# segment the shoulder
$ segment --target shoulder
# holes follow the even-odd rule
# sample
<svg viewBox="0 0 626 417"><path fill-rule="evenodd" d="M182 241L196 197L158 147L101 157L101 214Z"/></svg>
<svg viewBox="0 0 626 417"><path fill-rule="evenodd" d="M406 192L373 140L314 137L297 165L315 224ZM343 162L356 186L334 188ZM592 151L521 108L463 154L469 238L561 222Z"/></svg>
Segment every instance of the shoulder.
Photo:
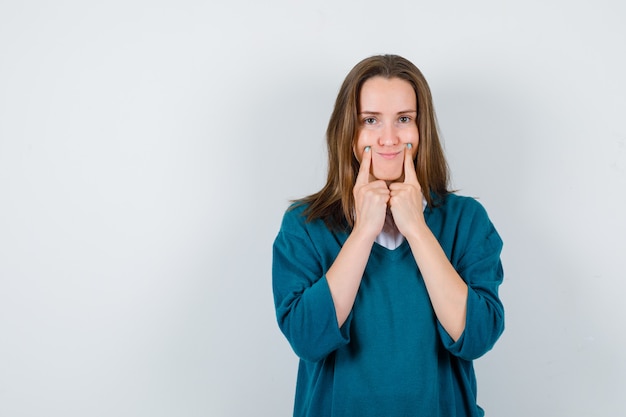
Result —
<svg viewBox="0 0 626 417"><path fill-rule="evenodd" d="M308 205L300 202L294 202L287 208L283 215L281 229L287 228L288 229L295 228L299 228L303 226L306 222L306 217L305 212Z"/></svg>
<svg viewBox="0 0 626 417"><path fill-rule="evenodd" d="M461 217L475 216L475 215L487 217L487 212L481 203L472 197L457 195L459 194L450 193L440 199L434 210L440 210L448 215L455 215Z"/></svg>
<svg viewBox="0 0 626 417"><path fill-rule="evenodd" d="M296 201L288 207L283 216L280 232L300 236L305 236L319 233L327 229L323 221L319 220L308 220L307 215L307 210L310 204Z"/></svg>
<svg viewBox="0 0 626 417"><path fill-rule="evenodd" d="M433 208L427 220L429 225L450 257L456 267L466 264L473 259L481 259L489 254L499 254L503 245L501 238L482 204L474 198L455 194L449 194L442 199L438 206Z"/></svg>
<svg viewBox="0 0 626 417"><path fill-rule="evenodd" d="M334 261L343 243L347 237L347 233L337 232L330 229L323 220L319 219L308 220L307 215L307 205L303 205L296 203L293 204L285 211L279 232L274 242L274 251L286 253L290 257L296 257L302 261L305 258L310 260L317 259L325 264Z"/></svg>
<svg viewBox="0 0 626 417"><path fill-rule="evenodd" d="M449 234L453 234L457 238L466 238L471 240L480 236L493 236L495 240L499 240L496 229L492 223L484 206L474 198L450 193L441 199L438 205L432 209L431 215L433 226L438 225Z"/></svg>

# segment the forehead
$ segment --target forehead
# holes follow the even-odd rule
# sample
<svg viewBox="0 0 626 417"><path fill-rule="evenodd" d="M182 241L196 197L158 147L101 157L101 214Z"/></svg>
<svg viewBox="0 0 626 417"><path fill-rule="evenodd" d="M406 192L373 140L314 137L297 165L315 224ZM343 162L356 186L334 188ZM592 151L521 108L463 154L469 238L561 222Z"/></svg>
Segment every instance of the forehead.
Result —
<svg viewBox="0 0 626 417"><path fill-rule="evenodd" d="M408 81L398 78L386 78L379 76L375 76L365 81L361 88L360 97L360 111L399 110L397 111L416 110L416 97L415 92L412 86Z"/></svg>

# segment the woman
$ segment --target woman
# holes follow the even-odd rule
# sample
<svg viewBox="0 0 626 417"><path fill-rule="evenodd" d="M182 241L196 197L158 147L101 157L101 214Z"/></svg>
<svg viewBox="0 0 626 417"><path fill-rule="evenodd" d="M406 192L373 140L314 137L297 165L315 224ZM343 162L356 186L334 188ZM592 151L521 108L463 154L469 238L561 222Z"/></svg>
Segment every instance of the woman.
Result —
<svg viewBox="0 0 626 417"><path fill-rule="evenodd" d="M353 68L341 86L327 130L328 176L324 189L295 203L286 212L273 249L273 290L279 326L300 359L293 416L483 416L483 410L476 404L476 382L472 361L491 349L504 329L504 311L497 292L503 277L500 255L502 242L482 206L472 198L457 196L448 190L448 170L438 135L430 90L421 72L410 62L400 56L386 55L367 58Z"/></svg>

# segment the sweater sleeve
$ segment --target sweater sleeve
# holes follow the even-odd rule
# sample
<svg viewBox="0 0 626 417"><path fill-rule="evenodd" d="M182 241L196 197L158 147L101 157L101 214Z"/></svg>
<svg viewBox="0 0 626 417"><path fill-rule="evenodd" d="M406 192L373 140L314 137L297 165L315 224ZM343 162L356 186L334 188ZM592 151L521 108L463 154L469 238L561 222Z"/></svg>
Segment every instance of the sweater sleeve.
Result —
<svg viewBox="0 0 626 417"><path fill-rule="evenodd" d="M504 330L504 309L498 294L498 289L503 279L503 270L500 258L503 242L482 206L475 201L473 213L467 217L471 220L459 225L457 230L458 248L462 252L453 256L453 264L459 274L468 286L468 292L465 330L456 342L450 337L439 323L438 327L444 345L451 353L465 360L474 360L488 352L494 345Z"/></svg>
<svg viewBox="0 0 626 417"><path fill-rule="evenodd" d="M272 279L274 298L278 324L297 355L304 360L314 362L321 360L339 347L349 342L349 330L352 316L339 328L333 301L325 274L325 266L312 240L301 221L293 221L298 215L292 211L286 214L280 231L274 242L273 249Z"/></svg>

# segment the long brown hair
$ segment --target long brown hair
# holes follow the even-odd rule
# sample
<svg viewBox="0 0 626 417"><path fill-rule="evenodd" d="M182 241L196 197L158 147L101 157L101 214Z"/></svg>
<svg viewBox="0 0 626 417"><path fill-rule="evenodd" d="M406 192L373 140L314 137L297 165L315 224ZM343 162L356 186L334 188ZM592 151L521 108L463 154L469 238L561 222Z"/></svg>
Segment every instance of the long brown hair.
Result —
<svg viewBox="0 0 626 417"><path fill-rule="evenodd" d="M358 63L347 75L339 91L326 133L328 156L328 172L326 185L318 192L296 201L296 206L307 205L304 212L308 221L322 218L330 229L339 230L353 227L355 208L353 189L360 165L353 152L353 145L359 133L358 115L361 89L365 81L378 75L388 79L397 78L407 81L413 86L417 100L417 121L419 136L416 164L417 177L428 205L432 207L437 205L437 201L448 193L448 184L449 174L448 167L440 141L430 89L424 77L418 68L405 58L395 55L379 55L367 58Z"/></svg>

